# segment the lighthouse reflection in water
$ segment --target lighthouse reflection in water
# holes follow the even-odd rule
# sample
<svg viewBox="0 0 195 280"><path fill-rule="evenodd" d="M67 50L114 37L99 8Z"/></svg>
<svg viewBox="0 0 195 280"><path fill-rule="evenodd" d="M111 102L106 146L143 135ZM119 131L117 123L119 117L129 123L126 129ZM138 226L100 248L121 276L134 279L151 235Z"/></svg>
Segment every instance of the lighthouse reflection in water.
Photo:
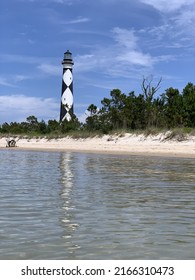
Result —
<svg viewBox="0 0 195 280"><path fill-rule="evenodd" d="M0 161L4 163L1 167L0 180L0 259L78 259L174 259L195 259L195 215L194 211L195 187L194 159L176 158L131 156L57 152L37 152L9 150L0 150Z"/></svg>
<svg viewBox="0 0 195 280"><path fill-rule="evenodd" d="M74 218L74 213L75 209L74 200L72 194L74 176L73 163L73 158L71 153L63 153L62 152L60 162L61 160L60 167L62 173L62 177L61 182L63 186L62 192L61 193L61 197L63 202L62 207L64 214L64 215L61 221L62 225L65 230L64 231L63 237L65 240L65 244L64 244L68 254L74 254L74 250L78 249L79 247L78 245L74 244L71 240L75 231L79 225L78 223L73 223Z"/></svg>

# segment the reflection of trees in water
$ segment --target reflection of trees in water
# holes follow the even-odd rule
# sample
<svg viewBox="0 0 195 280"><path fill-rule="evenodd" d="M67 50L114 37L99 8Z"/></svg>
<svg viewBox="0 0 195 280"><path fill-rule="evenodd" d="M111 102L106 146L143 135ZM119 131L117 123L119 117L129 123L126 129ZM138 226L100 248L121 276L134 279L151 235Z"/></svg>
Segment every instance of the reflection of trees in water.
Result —
<svg viewBox="0 0 195 280"><path fill-rule="evenodd" d="M61 220L62 225L64 229L64 233L62 237L63 238L65 239L65 246L70 254L72 255L73 254L75 250L79 248L80 247L72 242L72 238L74 231L78 228L78 224L73 222L74 220L74 212L75 206L72 198L73 184L74 175L73 168L73 155L70 153L63 153L61 154L60 163L60 168L62 176L61 178L61 182L63 187L60 195L62 199L63 203L62 207L63 211L63 216Z"/></svg>
<svg viewBox="0 0 195 280"><path fill-rule="evenodd" d="M193 159L174 159L174 161L172 163L171 161L167 164L163 166L162 170L162 174L164 171L167 181L173 182L177 182L181 185L185 184L186 183L194 183L195 179L194 170L194 164Z"/></svg>

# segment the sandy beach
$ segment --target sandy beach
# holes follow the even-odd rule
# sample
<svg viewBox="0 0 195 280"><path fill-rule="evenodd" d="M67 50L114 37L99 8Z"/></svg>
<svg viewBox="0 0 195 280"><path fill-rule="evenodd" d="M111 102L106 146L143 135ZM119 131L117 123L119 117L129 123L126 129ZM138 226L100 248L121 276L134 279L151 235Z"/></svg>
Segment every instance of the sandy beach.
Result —
<svg viewBox="0 0 195 280"><path fill-rule="evenodd" d="M143 134L137 135L127 133L123 135L111 135L113 136L106 135L102 137L97 137L82 139L83 138L75 139L68 137L53 139L47 139L46 137L40 138L30 138L25 137L21 138L17 137L15 138L17 147L13 148L6 148L6 137L0 138L0 149L35 150L60 151L91 152L100 153L121 154L144 155L161 156L178 157L195 158L195 136L188 136L184 139L168 139L167 134L163 134L144 136Z"/></svg>

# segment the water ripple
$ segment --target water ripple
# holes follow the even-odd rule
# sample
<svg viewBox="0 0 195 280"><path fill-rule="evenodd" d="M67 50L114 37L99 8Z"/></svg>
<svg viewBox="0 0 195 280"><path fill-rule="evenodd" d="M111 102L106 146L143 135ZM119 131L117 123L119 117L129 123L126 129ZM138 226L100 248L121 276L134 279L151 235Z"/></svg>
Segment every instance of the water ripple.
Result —
<svg viewBox="0 0 195 280"><path fill-rule="evenodd" d="M195 259L195 186L194 159L185 159L130 156L121 156L71 153L37 152L7 150L0 152L1 169L0 176L0 259L7 259Z"/></svg>

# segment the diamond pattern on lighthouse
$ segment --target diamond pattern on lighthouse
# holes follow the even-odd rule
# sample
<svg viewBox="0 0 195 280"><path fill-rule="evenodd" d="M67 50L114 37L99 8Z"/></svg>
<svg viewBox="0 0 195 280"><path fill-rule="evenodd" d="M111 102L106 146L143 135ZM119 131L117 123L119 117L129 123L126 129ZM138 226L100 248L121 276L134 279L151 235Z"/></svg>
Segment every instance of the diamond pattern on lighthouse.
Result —
<svg viewBox="0 0 195 280"><path fill-rule="evenodd" d="M72 74L70 70L71 69L67 69L64 74L63 77L64 83L69 87L72 82L73 78Z"/></svg>
<svg viewBox="0 0 195 280"><path fill-rule="evenodd" d="M72 92L69 87L72 83L73 79L72 73L69 68L64 72L63 77L63 81L67 87L65 91L63 93L61 99L62 103L67 111L63 119L68 119L66 120L70 121L71 117L69 113L69 112L73 105L73 96Z"/></svg>
<svg viewBox="0 0 195 280"><path fill-rule="evenodd" d="M73 96L71 91L68 86L67 88L64 92L61 98L62 104L65 106L66 110L70 110L73 104Z"/></svg>
<svg viewBox="0 0 195 280"><path fill-rule="evenodd" d="M62 84L61 99L60 118L60 122L65 120L70 121L72 117L74 104L73 99L73 80L72 67L74 64L72 57L72 53L68 50L64 53L64 58L62 62L63 67Z"/></svg>

